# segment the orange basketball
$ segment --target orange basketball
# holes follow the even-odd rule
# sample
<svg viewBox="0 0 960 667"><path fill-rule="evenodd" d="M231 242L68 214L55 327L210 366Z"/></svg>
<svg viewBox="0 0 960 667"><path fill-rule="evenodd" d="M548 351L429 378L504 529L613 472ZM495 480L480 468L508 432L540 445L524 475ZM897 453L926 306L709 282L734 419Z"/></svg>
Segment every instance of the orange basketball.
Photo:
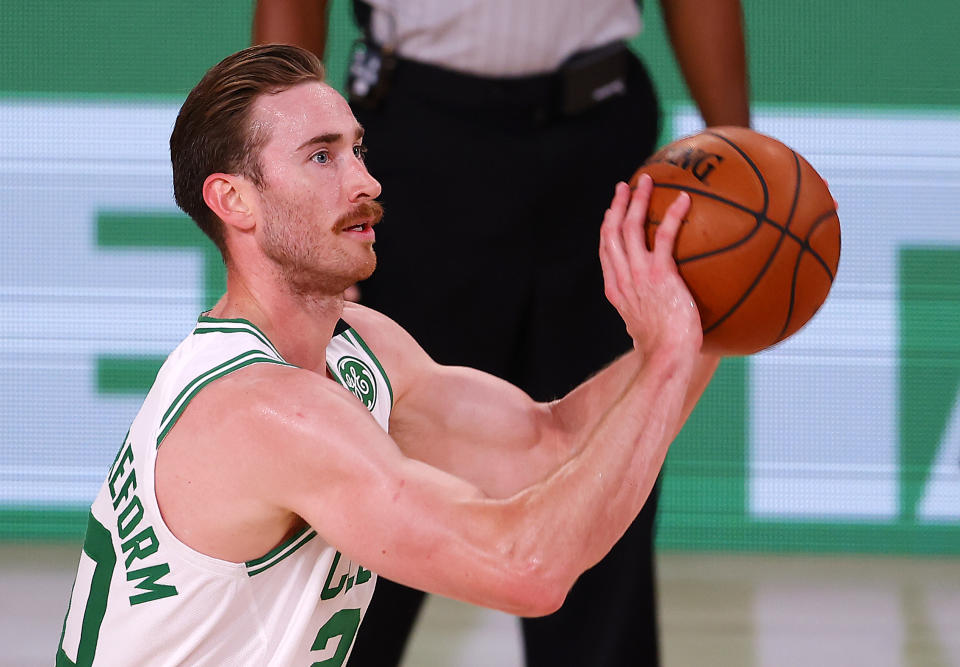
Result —
<svg viewBox="0 0 960 667"><path fill-rule="evenodd" d="M692 204L677 236L674 254L678 267L698 306L704 332L705 349L728 355L752 354L784 340L805 325L825 301L837 271L840 251L840 227L835 205L825 182L802 156L775 139L745 128L715 127L671 143L652 156L636 173L630 183L634 186L641 172L649 174L655 182L646 225L647 244L653 246L655 227L680 190L690 193Z"/></svg>

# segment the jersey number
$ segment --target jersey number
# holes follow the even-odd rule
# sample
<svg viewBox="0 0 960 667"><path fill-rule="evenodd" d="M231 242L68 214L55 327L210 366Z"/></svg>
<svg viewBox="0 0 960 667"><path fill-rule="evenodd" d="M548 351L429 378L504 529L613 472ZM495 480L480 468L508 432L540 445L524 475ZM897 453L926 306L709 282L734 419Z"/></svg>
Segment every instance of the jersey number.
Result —
<svg viewBox="0 0 960 667"><path fill-rule="evenodd" d="M101 626L106 610L111 579L116 562L116 556L109 531L95 519L91 511L82 552L95 564L83 608L68 609L56 658L56 667L75 667L91 665L93 661ZM71 600L71 608L74 602L80 603L85 597L76 590ZM81 581L78 568L78 576L74 583L74 588L85 583ZM68 648L75 657L75 661L66 654ZM76 628L80 623L79 638ZM64 644L65 638L68 644L66 650Z"/></svg>
<svg viewBox="0 0 960 667"><path fill-rule="evenodd" d="M325 649L330 639L340 637L335 654L331 657L322 661L313 663L311 667L341 667L353 642L361 620L360 609L341 609L334 614L319 630L311 649L315 651Z"/></svg>

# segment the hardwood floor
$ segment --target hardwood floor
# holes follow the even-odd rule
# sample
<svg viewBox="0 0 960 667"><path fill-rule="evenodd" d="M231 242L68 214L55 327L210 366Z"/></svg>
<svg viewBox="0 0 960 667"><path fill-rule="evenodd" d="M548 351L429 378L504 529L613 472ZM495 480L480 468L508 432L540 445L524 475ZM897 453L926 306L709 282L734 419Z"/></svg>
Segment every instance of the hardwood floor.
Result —
<svg viewBox="0 0 960 667"><path fill-rule="evenodd" d="M658 560L663 667L960 667L960 559L865 556L791 556L703 553L663 553ZM52 664L79 552L77 545L0 544L0 667L28 667ZM434 596L425 608L402 667L522 667L519 629L514 618Z"/></svg>

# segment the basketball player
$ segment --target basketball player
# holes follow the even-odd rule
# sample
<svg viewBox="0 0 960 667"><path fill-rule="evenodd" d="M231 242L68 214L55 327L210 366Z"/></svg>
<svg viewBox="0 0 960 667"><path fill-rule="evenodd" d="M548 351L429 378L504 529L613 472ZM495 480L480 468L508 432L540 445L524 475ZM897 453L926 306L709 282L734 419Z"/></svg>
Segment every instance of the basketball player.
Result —
<svg viewBox="0 0 960 667"><path fill-rule="evenodd" d="M175 197L224 253L228 291L165 362L112 465L93 507L56 664L344 665L379 573L417 588L526 616L555 611L579 574L605 555L641 508L672 440L712 375L718 359L702 355L699 316L670 256L687 199L677 198L659 228L655 252L644 247L642 224L652 185L645 179L633 194L619 183L600 235L607 296L621 314L636 348L559 401L538 405L513 386L475 370L437 366L404 330L377 312L342 301L343 290L373 272L379 186L363 164L363 133L344 99L324 82L317 57L294 47L267 45L235 53L210 70L185 100L171 138ZM410 137L410 149L443 137ZM457 187L452 174L436 188Z"/></svg>

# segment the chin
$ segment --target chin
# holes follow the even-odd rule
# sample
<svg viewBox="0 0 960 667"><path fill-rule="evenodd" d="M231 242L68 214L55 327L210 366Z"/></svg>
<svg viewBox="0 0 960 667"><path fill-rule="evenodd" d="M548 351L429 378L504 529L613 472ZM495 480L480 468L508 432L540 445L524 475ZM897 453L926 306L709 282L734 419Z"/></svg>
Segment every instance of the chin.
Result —
<svg viewBox="0 0 960 667"><path fill-rule="evenodd" d="M356 281L353 282L358 282L362 280L365 280L373 275L377 264L375 255L368 266L364 267L364 270L360 274Z"/></svg>
<svg viewBox="0 0 960 667"><path fill-rule="evenodd" d="M354 278L353 283L359 282L368 278L373 274L377 265L377 258L371 247L369 254L365 256L357 268Z"/></svg>
<svg viewBox="0 0 960 667"><path fill-rule="evenodd" d="M372 275L376 266L376 258L374 257L368 262L364 262L361 266L357 266L355 271L335 277L337 278L329 277L323 281L324 287L322 291L337 294L343 293L347 289L368 278Z"/></svg>

